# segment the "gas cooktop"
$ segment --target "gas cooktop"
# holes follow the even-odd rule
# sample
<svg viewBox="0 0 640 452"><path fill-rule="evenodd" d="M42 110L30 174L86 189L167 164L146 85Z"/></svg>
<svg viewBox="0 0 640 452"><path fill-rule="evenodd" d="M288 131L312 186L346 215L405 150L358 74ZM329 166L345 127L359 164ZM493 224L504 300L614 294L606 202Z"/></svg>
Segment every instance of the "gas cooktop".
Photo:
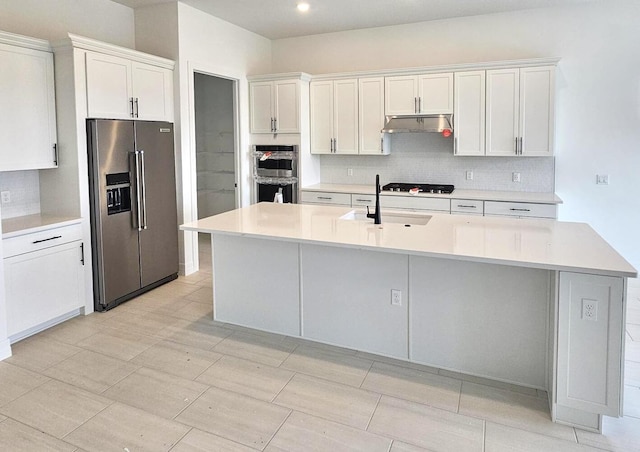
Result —
<svg viewBox="0 0 640 452"><path fill-rule="evenodd" d="M390 183L383 186L381 191L404 192L408 192L413 191L417 188L417 192L429 193L448 194L452 193L454 190L454 185L428 184L420 184L398 183Z"/></svg>

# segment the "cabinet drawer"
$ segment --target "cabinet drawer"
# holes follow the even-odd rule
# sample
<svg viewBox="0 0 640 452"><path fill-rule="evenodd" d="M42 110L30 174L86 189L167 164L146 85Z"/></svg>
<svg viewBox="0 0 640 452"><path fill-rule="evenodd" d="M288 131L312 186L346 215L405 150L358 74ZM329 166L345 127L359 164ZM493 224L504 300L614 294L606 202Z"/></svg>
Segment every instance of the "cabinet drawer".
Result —
<svg viewBox="0 0 640 452"><path fill-rule="evenodd" d="M46 230L3 239L4 258L5 258L47 248L82 239L82 232L81 223L58 227L56 227Z"/></svg>
<svg viewBox="0 0 640 452"><path fill-rule="evenodd" d="M484 205L483 201L479 200L453 199L451 201L451 213L464 213L477 214L482 215L484 212Z"/></svg>
<svg viewBox="0 0 640 452"><path fill-rule="evenodd" d="M556 205L550 204L520 203L507 202L489 201L485 201L485 215L497 215L523 217L527 217L550 218L555 219L557 215Z"/></svg>
<svg viewBox="0 0 640 452"><path fill-rule="evenodd" d="M345 193L319 192L313 191L302 191L302 203L319 204L331 204L351 206L351 194Z"/></svg>
<svg viewBox="0 0 640 452"><path fill-rule="evenodd" d="M403 196L380 196L382 208L393 208L415 210L421 210L440 211L449 213L451 204L450 199L438 198L415 197Z"/></svg>
<svg viewBox="0 0 640 452"><path fill-rule="evenodd" d="M371 206L375 206L375 195L352 194L351 197L351 203L352 207Z"/></svg>

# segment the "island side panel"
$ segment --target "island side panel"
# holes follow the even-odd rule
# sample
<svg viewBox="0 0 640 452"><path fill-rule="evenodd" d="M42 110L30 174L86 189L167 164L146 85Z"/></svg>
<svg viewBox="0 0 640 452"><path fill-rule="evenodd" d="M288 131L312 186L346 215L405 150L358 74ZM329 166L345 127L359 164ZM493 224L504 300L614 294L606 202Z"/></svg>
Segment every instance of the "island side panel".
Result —
<svg viewBox="0 0 640 452"><path fill-rule="evenodd" d="M411 256L410 261L410 318L410 360L437 367L522 385L544 389L547 385L549 311L551 275L547 270Z"/></svg>
<svg viewBox="0 0 640 452"><path fill-rule="evenodd" d="M408 359L408 321L407 300L408 278L408 255L345 248L302 245L301 250L303 301L303 337L319 341L402 359ZM392 305L391 289L401 291L400 305Z"/></svg>
<svg viewBox="0 0 640 452"><path fill-rule="evenodd" d="M212 234L214 285L214 319L220 321L292 336L300 336L300 315L299 258L298 243L258 239L217 234Z"/></svg>

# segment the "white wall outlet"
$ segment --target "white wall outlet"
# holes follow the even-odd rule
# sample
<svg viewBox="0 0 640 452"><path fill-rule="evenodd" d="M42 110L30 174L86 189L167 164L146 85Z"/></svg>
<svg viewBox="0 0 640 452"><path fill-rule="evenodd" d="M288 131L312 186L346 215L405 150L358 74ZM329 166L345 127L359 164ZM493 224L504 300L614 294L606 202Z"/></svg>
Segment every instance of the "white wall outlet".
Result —
<svg viewBox="0 0 640 452"><path fill-rule="evenodd" d="M347 171L347 175L349 176L353 176L353 170L352 168L348 168Z"/></svg>
<svg viewBox="0 0 640 452"><path fill-rule="evenodd" d="M10 191L2 191L1 194L1 201L3 204L6 203L10 203L11 201L11 196Z"/></svg>
<svg viewBox="0 0 640 452"><path fill-rule="evenodd" d="M599 174L597 175L596 176L596 184L601 185L609 185L609 175L603 175Z"/></svg>
<svg viewBox="0 0 640 452"><path fill-rule="evenodd" d="M512 175L512 182L519 183L521 182L521 173L519 172L513 172Z"/></svg>
<svg viewBox="0 0 640 452"><path fill-rule="evenodd" d="M597 321L597 312L598 304L597 300L586 299L582 299L582 318L586 320Z"/></svg>
<svg viewBox="0 0 640 452"><path fill-rule="evenodd" d="M473 180L473 171L466 171L465 178L466 176L466 180Z"/></svg>
<svg viewBox="0 0 640 452"><path fill-rule="evenodd" d="M401 306L402 304L402 290L392 289L391 292L391 304L395 306Z"/></svg>

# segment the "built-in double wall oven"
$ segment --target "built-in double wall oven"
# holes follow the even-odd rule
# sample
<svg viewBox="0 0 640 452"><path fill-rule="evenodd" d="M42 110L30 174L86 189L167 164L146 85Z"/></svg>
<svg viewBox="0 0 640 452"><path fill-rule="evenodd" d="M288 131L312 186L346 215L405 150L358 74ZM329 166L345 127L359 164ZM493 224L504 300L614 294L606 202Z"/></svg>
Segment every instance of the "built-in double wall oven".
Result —
<svg viewBox="0 0 640 452"><path fill-rule="evenodd" d="M294 145L255 145L253 149L255 190L255 202L273 202L279 199L278 194L282 194L281 201L285 203L298 203L298 147Z"/></svg>

